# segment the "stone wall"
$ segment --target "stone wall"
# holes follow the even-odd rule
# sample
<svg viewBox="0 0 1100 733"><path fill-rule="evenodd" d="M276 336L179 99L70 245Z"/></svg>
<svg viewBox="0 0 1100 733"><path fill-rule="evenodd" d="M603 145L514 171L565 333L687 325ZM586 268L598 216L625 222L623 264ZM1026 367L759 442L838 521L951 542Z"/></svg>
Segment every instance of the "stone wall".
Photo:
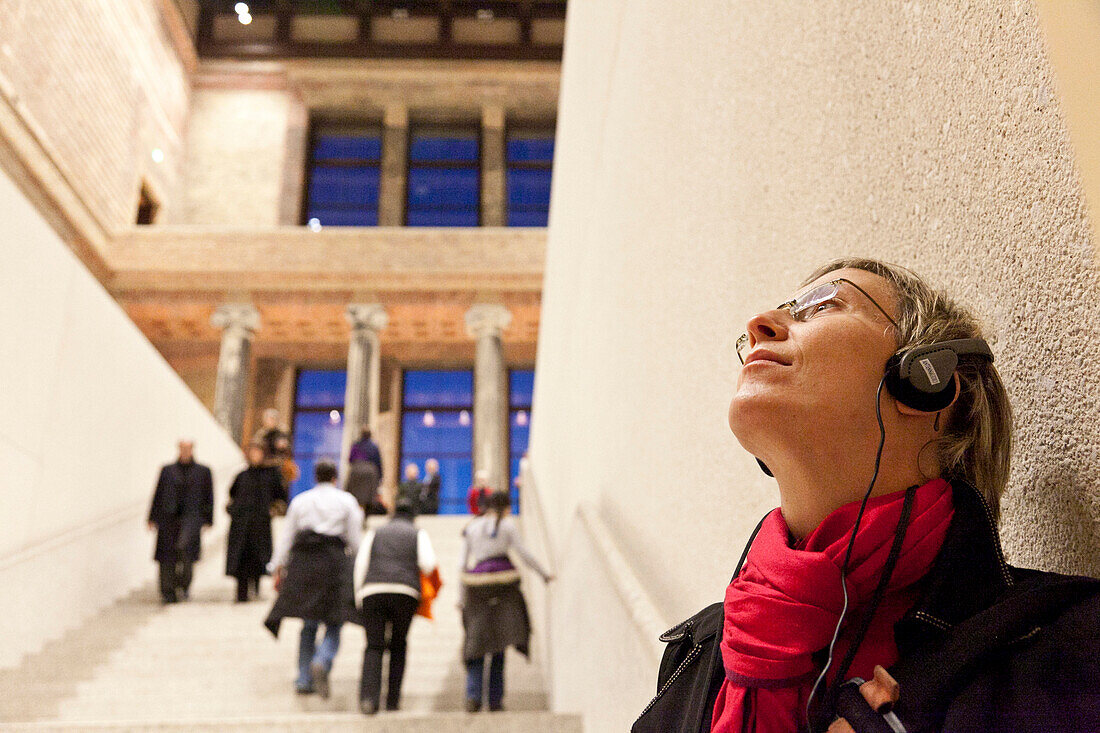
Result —
<svg viewBox="0 0 1100 733"><path fill-rule="evenodd" d="M571 5L568 21L540 337L531 454L552 547L557 548L561 578L552 592L552 614L589 633L559 633L549 640L555 708L584 710L606 730L626 728L654 691L656 668L641 685L632 669L649 661L603 663L617 633L628 646L632 632L605 624L621 615L606 592L587 605L577 575L598 576L599 560L578 537L577 507L585 501L602 517L652 602L670 624L720 598L752 526L778 499L775 488L730 434L725 417L738 372L733 343L751 315L786 298L817 264L843 254L871 255L912 267L974 308L989 326L997 363L1016 410L1017 442L1001 530L1011 562L1100 575L1100 385L1092 370L1100 360L1097 324L1100 291L1080 184L1034 5L1026 0L940 4L829 1L809 4L750 0L732 12L726 5L603 0Z"/></svg>
<svg viewBox="0 0 1100 733"><path fill-rule="evenodd" d="M195 90L187 142L188 154L186 185L186 222L193 224L254 228L297 223L298 213L292 204L284 204L284 198L296 199L300 194L301 171L304 167L304 159L294 166L296 186L287 185L287 152L303 153L306 132L293 95L285 89L227 89L199 87ZM293 130L302 138L289 144Z"/></svg>
<svg viewBox="0 0 1100 733"><path fill-rule="evenodd" d="M5 0L0 7L0 92L18 112L67 182L106 232L115 232L134 224L142 179L161 204L161 221L179 220L178 208L190 90L185 61L172 34L173 21L180 22L171 4L148 0ZM163 153L162 163L152 159L155 148Z"/></svg>
<svg viewBox="0 0 1100 733"><path fill-rule="evenodd" d="M4 409L0 413L0 502L7 518L0 540L0 612L6 621L0 629L0 667L9 667L138 585L157 577L152 557L153 535L146 530L146 516L160 465L174 461L177 441L184 436L196 441L196 458L213 469L216 486L215 531L226 528L225 488L244 459L203 406L5 174L0 174L0 215L6 240L20 245L0 247L0 320L5 336L0 352L0 381L5 387Z"/></svg>

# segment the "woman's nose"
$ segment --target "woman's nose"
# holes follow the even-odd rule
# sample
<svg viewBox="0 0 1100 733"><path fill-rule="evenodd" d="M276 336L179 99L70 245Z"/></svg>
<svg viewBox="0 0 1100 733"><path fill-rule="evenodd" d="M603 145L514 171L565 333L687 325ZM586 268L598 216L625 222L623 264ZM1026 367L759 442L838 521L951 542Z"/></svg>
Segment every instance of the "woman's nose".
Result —
<svg viewBox="0 0 1100 733"><path fill-rule="evenodd" d="M749 337L750 347L763 340L781 340L786 338L788 332L787 325L782 314L786 311L776 310L770 310L756 315L748 321L747 330Z"/></svg>

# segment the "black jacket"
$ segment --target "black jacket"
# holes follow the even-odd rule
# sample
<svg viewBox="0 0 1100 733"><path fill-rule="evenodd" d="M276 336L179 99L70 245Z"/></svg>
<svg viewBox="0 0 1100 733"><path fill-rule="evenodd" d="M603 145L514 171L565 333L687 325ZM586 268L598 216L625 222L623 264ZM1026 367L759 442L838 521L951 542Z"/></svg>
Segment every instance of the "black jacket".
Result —
<svg viewBox="0 0 1100 733"><path fill-rule="evenodd" d="M230 502L227 507L231 520L227 541L226 575L249 578L266 574L266 566L272 556L271 509L275 501L287 502L288 496L279 470L276 466L251 466L237 475L229 490Z"/></svg>
<svg viewBox="0 0 1100 733"><path fill-rule="evenodd" d="M329 626L340 625L349 619L349 613L353 607L352 574L352 561L345 553L345 544L342 538L318 533L311 530L304 530L295 536L280 591L264 624L276 637L283 618L298 618L323 622Z"/></svg>
<svg viewBox="0 0 1100 733"><path fill-rule="evenodd" d="M888 669L900 684L900 697L893 711L909 733L932 731L1015 732L1100 731L1100 580L1014 568L1005 564L995 525L981 496L970 486L954 484L955 513L942 548L914 607L894 626L900 659ZM714 703L725 675L719 646L723 622L723 604L715 603L661 636L668 643L658 675L657 694L635 723L631 731L664 733L709 731ZM846 698L824 717L826 726L836 714L845 717L858 732L892 730L856 696Z"/></svg>
<svg viewBox="0 0 1100 733"><path fill-rule="evenodd" d="M212 475L209 467L193 462L183 463L175 462L161 468L147 520L159 526L154 559L160 563L195 562L201 557L201 527L213 523L213 490Z"/></svg>

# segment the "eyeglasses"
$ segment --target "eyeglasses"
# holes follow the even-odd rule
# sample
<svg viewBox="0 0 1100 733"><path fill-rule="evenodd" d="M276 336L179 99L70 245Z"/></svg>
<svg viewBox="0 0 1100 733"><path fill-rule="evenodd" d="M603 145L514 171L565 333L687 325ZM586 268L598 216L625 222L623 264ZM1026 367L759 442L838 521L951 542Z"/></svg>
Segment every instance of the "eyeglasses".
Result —
<svg viewBox="0 0 1100 733"><path fill-rule="evenodd" d="M847 283L865 296L886 318L895 328L900 330L895 320L865 290L855 283L845 278L839 279L822 284L789 301L776 306L775 310L787 310L795 321L804 322L809 320L819 313L834 305L834 300L839 292L841 283ZM742 366L749 346L749 334L743 333L738 338L735 345L737 355Z"/></svg>

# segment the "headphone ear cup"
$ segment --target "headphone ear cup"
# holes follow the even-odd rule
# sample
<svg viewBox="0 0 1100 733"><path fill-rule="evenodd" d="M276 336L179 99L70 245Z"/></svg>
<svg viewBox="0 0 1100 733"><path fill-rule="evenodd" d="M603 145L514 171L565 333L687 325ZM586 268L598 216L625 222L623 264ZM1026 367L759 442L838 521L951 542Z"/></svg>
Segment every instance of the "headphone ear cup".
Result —
<svg viewBox="0 0 1100 733"><path fill-rule="evenodd" d="M935 393L926 392L916 388L910 381L901 377L900 370L901 361L908 352L904 351L893 354L888 361L885 368L885 385L889 393L899 402L913 409L925 412L937 412L946 408L954 401L958 387L954 378L954 369L949 376L951 386Z"/></svg>

